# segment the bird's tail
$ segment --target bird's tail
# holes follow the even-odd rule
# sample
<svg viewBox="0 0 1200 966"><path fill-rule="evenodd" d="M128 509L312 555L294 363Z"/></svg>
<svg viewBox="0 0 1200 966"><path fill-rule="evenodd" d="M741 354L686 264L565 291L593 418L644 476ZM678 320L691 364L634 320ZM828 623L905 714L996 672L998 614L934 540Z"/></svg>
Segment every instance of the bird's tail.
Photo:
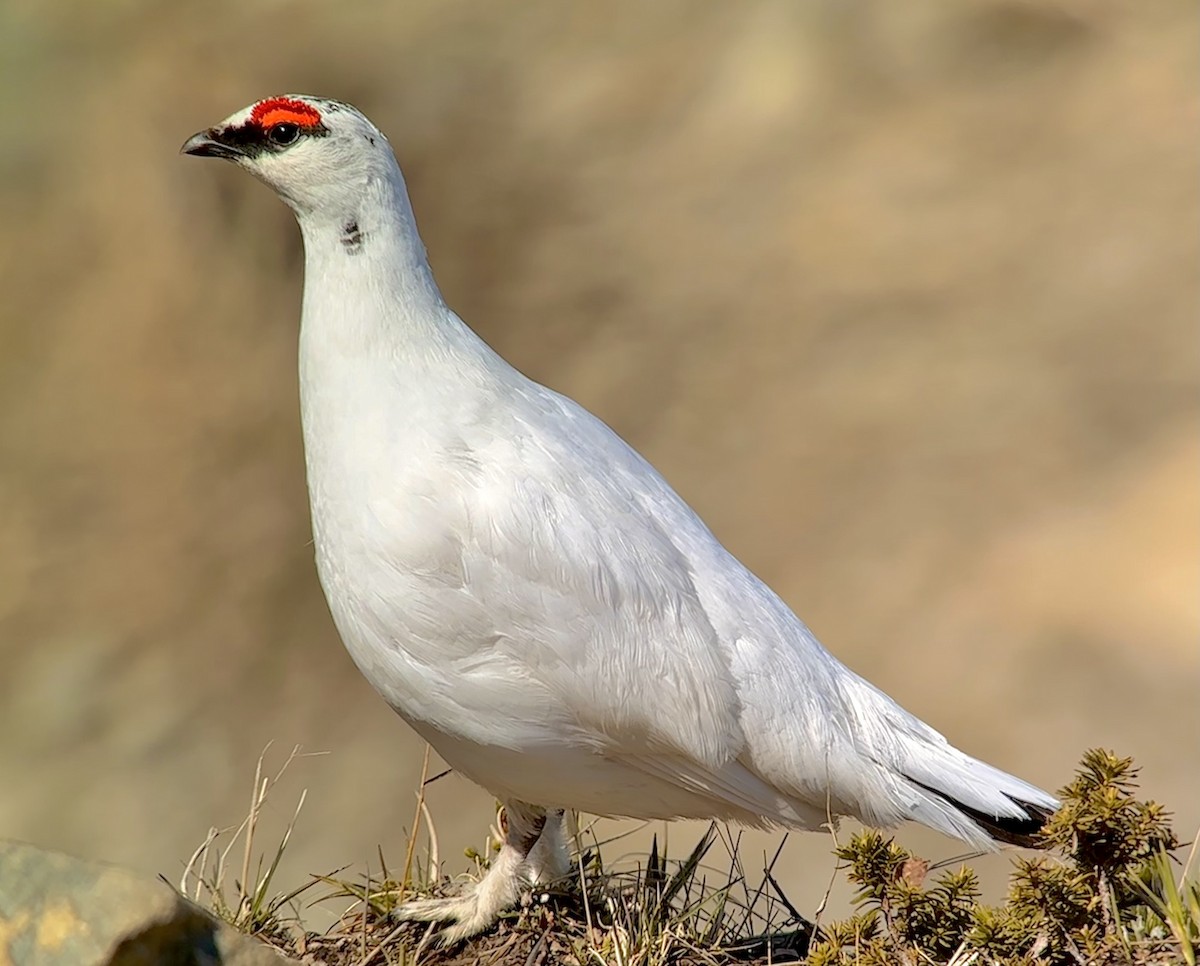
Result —
<svg viewBox="0 0 1200 966"><path fill-rule="evenodd" d="M873 788L860 786L867 796L860 800L860 814L872 824L891 825L902 819L916 821L982 849L994 850L998 843L1037 848L1039 832L1060 803L1051 795L1035 786L956 749L943 736L896 705L887 696L859 678L859 683L874 693L872 700L859 693L860 706L873 704L877 740L859 750L875 764Z"/></svg>
<svg viewBox="0 0 1200 966"><path fill-rule="evenodd" d="M909 775L904 776L926 799L919 804L920 813L913 815L918 821L983 847L994 848L994 842L1031 848L1039 847L1039 833L1058 805L1057 801L1043 791L993 767L946 747L969 764L974 774L969 787L958 780L942 781L942 787L931 785ZM979 794L974 784L982 779L988 784L986 794ZM986 842L978 842L980 830L987 838Z"/></svg>

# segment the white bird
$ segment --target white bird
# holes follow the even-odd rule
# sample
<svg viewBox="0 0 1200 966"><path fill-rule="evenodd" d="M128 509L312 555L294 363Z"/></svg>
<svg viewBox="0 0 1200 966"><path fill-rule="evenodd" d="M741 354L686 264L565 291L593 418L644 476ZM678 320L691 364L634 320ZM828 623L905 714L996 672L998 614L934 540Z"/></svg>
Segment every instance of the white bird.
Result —
<svg viewBox="0 0 1200 966"><path fill-rule="evenodd" d="M910 819L985 849L997 842L1029 845L1058 802L1038 788L967 755L832 656L775 593L730 554L654 468L595 415L509 366L447 307L432 276L397 162L385 136L355 108L333 100L292 94L260 101L187 140L182 152L228 159L272 187L295 212L304 239L305 273L299 355L302 418L317 568L336 626L357 667L394 710L453 767L505 803L505 844L481 882L459 896L406 903L400 917L446 923L443 939L452 941L485 929L530 886L563 876L570 866L560 820L564 809L647 819L697 818L811 830L842 814L885 828Z"/></svg>

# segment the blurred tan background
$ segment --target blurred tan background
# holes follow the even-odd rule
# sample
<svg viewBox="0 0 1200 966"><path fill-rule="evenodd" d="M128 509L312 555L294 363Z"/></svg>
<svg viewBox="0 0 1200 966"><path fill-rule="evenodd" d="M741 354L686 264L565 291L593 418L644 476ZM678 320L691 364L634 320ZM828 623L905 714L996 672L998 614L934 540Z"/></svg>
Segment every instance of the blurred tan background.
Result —
<svg viewBox="0 0 1200 966"><path fill-rule="evenodd" d="M1065 783L1084 748L1101 744L1138 758L1147 791L1175 810L1184 836L1200 823L1198 372L1197 76L1194 12L1179 0L838 0L577 4L432 2L8 3L0 7L0 292L0 833L177 876L209 825L235 823L244 811L255 760L266 742L330 752L294 765L272 813L286 818L302 785L310 790L283 882L402 850L422 748L358 677L332 630L312 567L294 382L301 255L292 216L261 186L229 167L176 156L183 138L265 94L306 90L354 101L387 131L404 167L433 264L449 302L515 365L589 406L645 452L738 555L784 595L834 652L971 752L1050 788ZM450 872L490 819L488 796L452 776L429 791ZM802 910L816 906L832 868L826 838L791 843L783 876ZM937 857L956 854L955 843L907 829L904 840Z"/></svg>

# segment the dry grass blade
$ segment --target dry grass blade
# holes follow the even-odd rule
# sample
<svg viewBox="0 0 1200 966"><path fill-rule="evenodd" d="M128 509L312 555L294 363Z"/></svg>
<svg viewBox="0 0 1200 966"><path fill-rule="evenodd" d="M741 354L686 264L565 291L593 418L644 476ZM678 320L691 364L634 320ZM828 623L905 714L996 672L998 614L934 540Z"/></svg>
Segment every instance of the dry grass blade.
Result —
<svg viewBox="0 0 1200 966"><path fill-rule="evenodd" d="M271 747L269 743L258 758L247 814L235 828L211 829L186 864L180 882L180 891L199 904L207 905L221 918L245 932L252 934L280 934L283 930L280 913L314 884L315 879L280 895L271 895L271 887L292 837L307 795L307 789L301 791L295 808L264 871L262 857L257 857L257 868L252 877L251 870L255 865L255 840L264 808L272 791L289 767L301 753L301 747L296 745L273 776L263 777L264 763ZM230 854L240 839L242 843L241 877L233 881L232 890L227 880ZM221 837L230 833L229 841L218 853L214 850Z"/></svg>
<svg viewBox="0 0 1200 966"><path fill-rule="evenodd" d="M415 846L417 840L418 824L424 812L424 799L431 749L430 745L426 744L424 750L421 773L417 791L417 801L412 826L412 831L408 839L401 882L405 885L409 884Z"/></svg>

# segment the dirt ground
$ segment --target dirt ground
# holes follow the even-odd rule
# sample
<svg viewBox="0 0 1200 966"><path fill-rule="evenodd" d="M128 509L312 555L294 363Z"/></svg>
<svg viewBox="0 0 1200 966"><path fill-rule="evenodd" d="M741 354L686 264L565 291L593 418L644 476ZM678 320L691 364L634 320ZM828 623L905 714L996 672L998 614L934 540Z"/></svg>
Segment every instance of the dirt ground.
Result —
<svg viewBox="0 0 1200 966"><path fill-rule="evenodd" d="M422 747L361 681L337 640L312 569L296 402L295 347L302 260L292 216L264 188L232 169L176 156L184 138L265 94L307 90L356 102L387 131L404 167L432 263L449 302L516 366L595 410L652 460L726 543L790 602L836 654L969 751L1050 788L1064 784L1085 747L1106 745L1143 763L1145 788L1176 811L1184 837L1199 826L1200 437L1197 433L1197 102L1194 12L1175 0L952 0L614 4L216 2L40 5L21 1L0 7L0 291L0 834L176 876L209 826L239 821L263 745L328 752L293 765L277 804L285 819L301 786L310 791L284 879L402 851ZM447 872L491 819L488 796L452 776L429 790ZM785 881L800 909L814 909L831 874L827 838L795 839ZM957 854L954 843L909 829L904 840L936 857ZM750 854L774 849L774 836L753 835Z"/></svg>

